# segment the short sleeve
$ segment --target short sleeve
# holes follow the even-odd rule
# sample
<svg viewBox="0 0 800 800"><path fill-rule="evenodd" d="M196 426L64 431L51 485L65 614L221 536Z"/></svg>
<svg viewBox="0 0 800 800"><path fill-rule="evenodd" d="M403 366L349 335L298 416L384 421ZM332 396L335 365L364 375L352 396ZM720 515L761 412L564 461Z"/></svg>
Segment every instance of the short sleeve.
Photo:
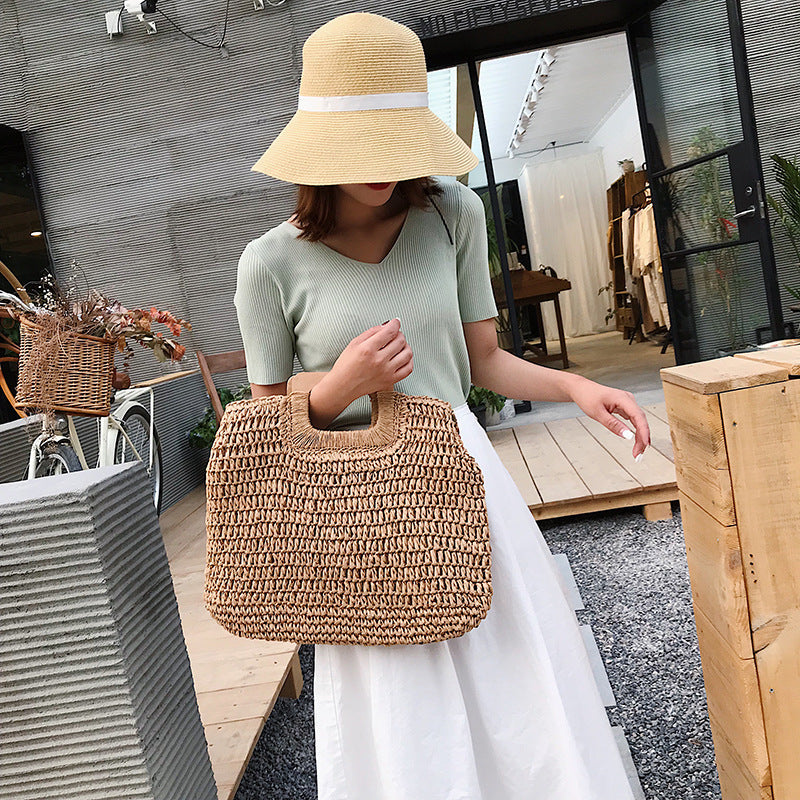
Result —
<svg viewBox="0 0 800 800"><path fill-rule="evenodd" d="M245 352L248 381L257 384L271 384L284 382L292 375L295 349L294 334L285 317L279 288L272 274L249 243L243 251L238 263L236 286L233 301L237 311L238 321Z"/></svg>
<svg viewBox="0 0 800 800"><path fill-rule="evenodd" d="M483 202L478 194L461 183L457 184L459 199L459 213L455 230L458 295L460 314L462 322L469 322L496 317L499 313L495 302L489 269L488 244L487 229Z"/></svg>

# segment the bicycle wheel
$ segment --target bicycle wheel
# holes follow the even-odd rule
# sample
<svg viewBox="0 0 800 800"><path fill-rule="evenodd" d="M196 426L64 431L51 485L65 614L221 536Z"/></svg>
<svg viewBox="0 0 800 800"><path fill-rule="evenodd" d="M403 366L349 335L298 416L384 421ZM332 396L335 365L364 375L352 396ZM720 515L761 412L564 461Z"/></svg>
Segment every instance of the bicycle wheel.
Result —
<svg viewBox="0 0 800 800"><path fill-rule="evenodd" d="M63 474L82 470L82 465L72 446L63 442L46 442L42 448L42 457L36 469L36 478Z"/></svg>
<svg viewBox="0 0 800 800"><path fill-rule="evenodd" d="M150 460L150 414L143 406L135 405L129 407L118 421L121 426L126 432L143 461L148 464ZM156 429L153 433L154 448L152 468L149 472L153 495L154 506L158 515L160 514L162 498L162 460L160 443ZM122 433L117 432L114 450L114 464L128 463L139 459Z"/></svg>

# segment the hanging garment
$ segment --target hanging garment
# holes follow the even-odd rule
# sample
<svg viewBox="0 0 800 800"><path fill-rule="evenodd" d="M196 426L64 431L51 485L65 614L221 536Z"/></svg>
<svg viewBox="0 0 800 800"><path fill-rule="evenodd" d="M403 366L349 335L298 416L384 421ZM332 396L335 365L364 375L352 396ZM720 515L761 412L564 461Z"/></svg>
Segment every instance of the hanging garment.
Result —
<svg viewBox="0 0 800 800"><path fill-rule="evenodd" d="M657 321L659 325L670 327L669 316L663 277L663 274L659 272L656 264L652 263L646 266L642 274L642 280L647 298L648 304L652 312L653 318Z"/></svg>
<svg viewBox="0 0 800 800"><path fill-rule="evenodd" d="M647 265L659 261L660 257L655 230L655 221L652 204L647 204L637 211L633 216L634 223L633 240L632 273L634 277L638 277Z"/></svg>
<svg viewBox="0 0 800 800"><path fill-rule="evenodd" d="M561 587L554 559L520 492L467 403L454 408L462 440L483 471L491 535L493 600L484 622L459 638L427 644L386 647L315 645L314 696L318 800L616 800L632 800L632 793L585 650L575 614Z"/></svg>
<svg viewBox="0 0 800 800"><path fill-rule="evenodd" d="M659 323L654 318L649 305L648 298L643 275L634 278L634 295L638 303L641 320L641 330L643 335L647 335L657 328Z"/></svg>

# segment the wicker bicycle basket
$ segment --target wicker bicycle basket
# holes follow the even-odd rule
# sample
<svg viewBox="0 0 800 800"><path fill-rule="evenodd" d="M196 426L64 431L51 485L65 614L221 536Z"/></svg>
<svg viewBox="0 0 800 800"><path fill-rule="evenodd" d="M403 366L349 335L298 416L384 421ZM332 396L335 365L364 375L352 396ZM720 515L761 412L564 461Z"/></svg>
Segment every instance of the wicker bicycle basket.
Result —
<svg viewBox="0 0 800 800"><path fill-rule="evenodd" d="M116 340L67 331L63 332L54 358L47 361L45 370L31 355L43 345L44 334L39 325L25 318L20 318L20 347L19 376L15 404L18 409L38 409L47 408L80 416L107 416L110 410L111 388Z"/></svg>

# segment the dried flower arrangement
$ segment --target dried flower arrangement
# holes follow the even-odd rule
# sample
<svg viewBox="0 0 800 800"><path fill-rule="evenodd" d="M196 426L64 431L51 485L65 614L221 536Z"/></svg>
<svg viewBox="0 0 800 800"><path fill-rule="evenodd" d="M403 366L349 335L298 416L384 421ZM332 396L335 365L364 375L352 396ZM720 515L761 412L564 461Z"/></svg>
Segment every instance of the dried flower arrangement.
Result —
<svg viewBox="0 0 800 800"><path fill-rule="evenodd" d="M63 378L56 367L70 350L65 345L65 340L79 336L90 336L102 340L99 344L113 344L115 350L124 354L122 372L127 372L133 352L129 341L134 340L151 349L159 362L180 361L185 353L185 347L174 340L152 330L153 322L165 325L173 337L178 337L182 329L191 330L191 323L156 307L129 309L97 289L89 289L82 298L77 296L76 277L80 265L73 259L66 286L61 286L51 274L37 283L38 289L25 286L32 300L29 304L14 295L0 291L0 302L15 319L36 325L36 347L29 350L25 373L26 381L37 380L37 395L50 395L56 391ZM41 402L34 407L45 413L52 412L52 404ZM23 375L21 371L18 397L23 383Z"/></svg>

